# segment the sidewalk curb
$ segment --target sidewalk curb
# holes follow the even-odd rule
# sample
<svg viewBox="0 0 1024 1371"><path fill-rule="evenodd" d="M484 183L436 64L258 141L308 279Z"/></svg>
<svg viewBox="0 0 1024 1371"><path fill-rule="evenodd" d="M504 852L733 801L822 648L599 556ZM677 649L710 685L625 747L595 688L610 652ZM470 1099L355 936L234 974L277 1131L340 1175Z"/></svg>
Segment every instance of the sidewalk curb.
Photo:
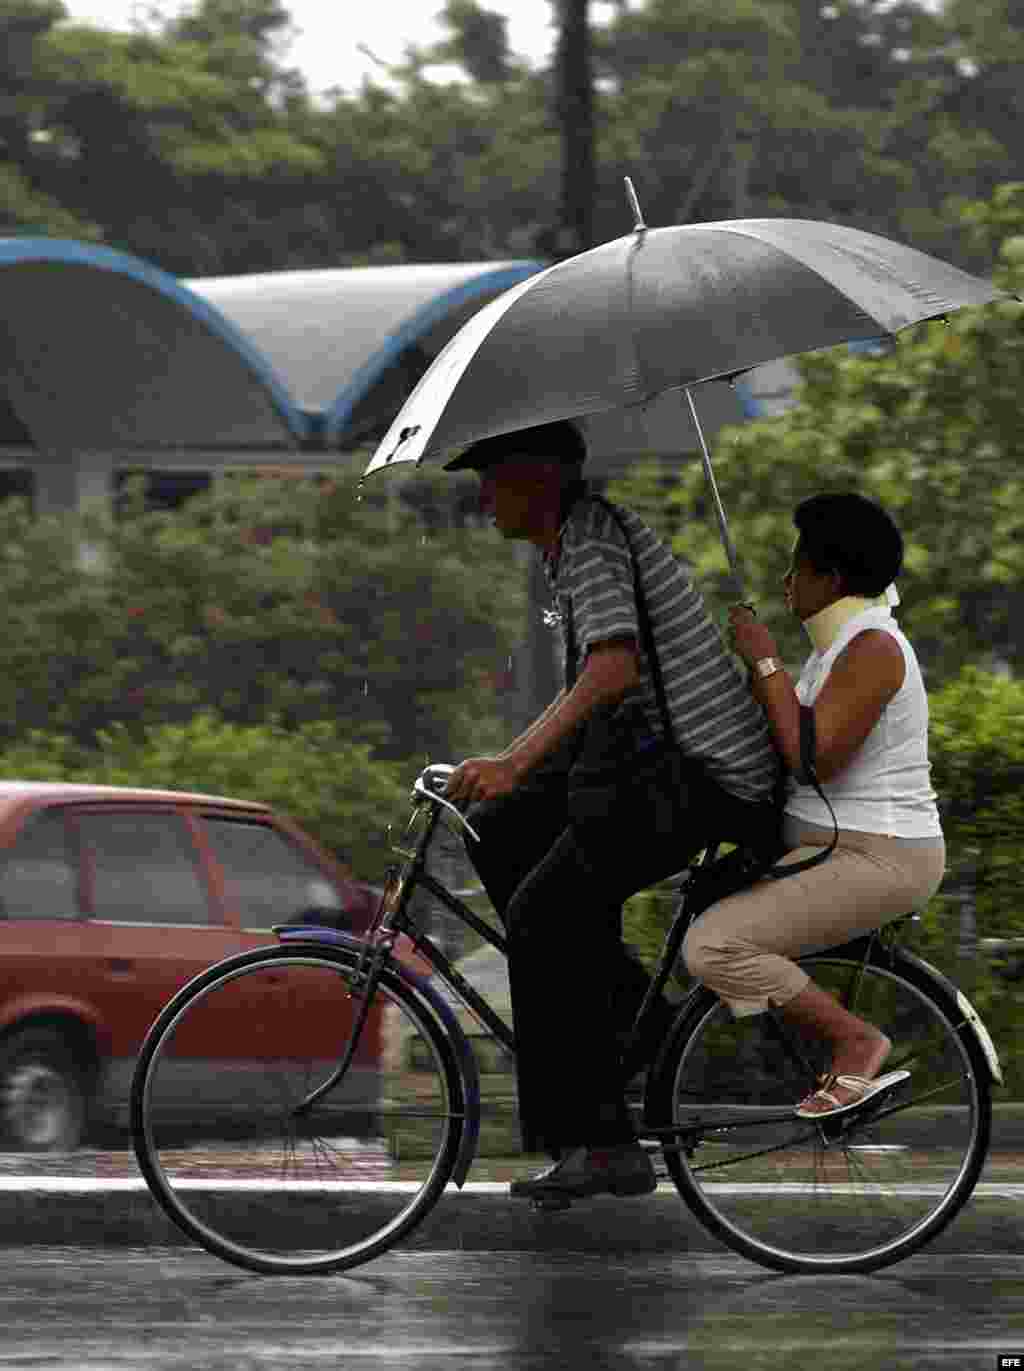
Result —
<svg viewBox="0 0 1024 1371"><path fill-rule="evenodd" d="M600 1197L555 1215L536 1213L521 1200L511 1200L504 1184L470 1183L460 1192L451 1187L421 1225L398 1246L403 1249L495 1251L509 1250L679 1253L724 1250L685 1207L673 1187L663 1183L653 1195L630 1199ZM0 1192L0 1246L135 1247L193 1245L160 1210L141 1180L102 1183L73 1178L8 1177ZM1024 1253L1024 1185L980 1184L967 1208L934 1244L940 1251ZM793 1204L794 1230L801 1224L800 1204ZM268 1223L273 1220L273 1196L264 1209Z"/></svg>
<svg viewBox="0 0 1024 1371"><path fill-rule="evenodd" d="M628 1199L602 1196L557 1214L541 1214L508 1195L507 1183L469 1181L461 1192L451 1185L433 1211L398 1247L407 1250L650 1252L682 1254L726 1250L689 1212L672 1185L663 1181L653 1195ZM138 1174L131 1153L72 1154L67 1169L81 1172L87 1165L93 1175L53 1174L64 1159L0 1156L12 1169L0 1169L0 1247L35 1245L95 1247L194 1246L161 1211ZM1024 1253L1024 1109L996 1107L991 1152L1003 1154L1000 1176L1021 1157L1010 1183L987 1181L987 1170L966 1208L933 1245L937 1251ZM247 1203L260 1206L258 1222L273 1221L275 1196L269 1189ZM355 1203L373 1204L372 1191L391 1188L384 1182L357 1188ZM794 1232L801 1221L801 1203L792 1204ZM111 1175L113 1159L130 1170L119 1177ZM281 1195L284 1204L295 1204L295 1197ZM322 1200L316 1199L320 1217L324 1214Z"/></svg>

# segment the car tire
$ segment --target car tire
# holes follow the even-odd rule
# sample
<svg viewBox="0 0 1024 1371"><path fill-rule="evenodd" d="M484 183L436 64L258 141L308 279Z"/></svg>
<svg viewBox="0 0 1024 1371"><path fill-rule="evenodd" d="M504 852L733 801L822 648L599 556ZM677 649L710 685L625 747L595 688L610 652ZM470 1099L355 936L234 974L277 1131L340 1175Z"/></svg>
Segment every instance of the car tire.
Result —
<svg viewBox="0 0 1024 1371"><path fill-rule="evenodd" d="M0 1146L7 1150L42 1153L72 1151L80 1144L85 1131L88 1108L86 1083L62 1034L56 1029L39 1027L16 1031L0 1043Z"/></svg>

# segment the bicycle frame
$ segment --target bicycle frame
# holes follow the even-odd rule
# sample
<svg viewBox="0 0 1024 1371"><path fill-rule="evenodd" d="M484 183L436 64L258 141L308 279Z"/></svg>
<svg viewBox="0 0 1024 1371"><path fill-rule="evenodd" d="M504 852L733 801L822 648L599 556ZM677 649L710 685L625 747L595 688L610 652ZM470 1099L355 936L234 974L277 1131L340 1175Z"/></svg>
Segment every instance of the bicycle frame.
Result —
<svg viewBox="0 0 1024 1371"><path fill-rule="evenodd" d="M409 903L414 890L425 889L453 915L507 958L507 940L426 870L427 855L443 813L447 813L476 840L480 839L459 809L444 798L443 791L454 767L438 764L426 767L415 783L412 794L413 810L406 832L411 830L426 805L430 809L421 835L411 850L396 846L394 852L405 859L404 867L390 867L381 902L365 941L357 977L359 993L371 999L381 969L392 952L398 936L404 934L442 980L489 1033L511 1054L515 1049L514 1029L499 1016L408 913ZM672 921L651 983L632 1026L625 1050L630 1046L643 1027L651 1007L666 986L692 918L687 906L687 894L697 873L710 865L718 851L715 844L704 851L683 873ZM317 1099L338 1083L346 1064L316 1092ZM303 1101L304 1109L315 1100ZM346 1056L354 1054L354 1044Z"/></svg>
<svg viewBox="0 0 1024 1371"><path fill-rule="evenodd" d="M444 799L442 792L453 767L429 765L416 781L412 794L413 810L406 832L411 830L427 806L429 811L421 834L411 851L397 846L392 850L405 859L403 866L390 867L380 905L364 941L352 993L365 1000L342 1061L332 1076L296 1108L296 1113L305 1112L339 1083L353 1058L378 980L400 935L405 935L441 980L476 1019L513 1056L515 1051L514 1030L487 1002L408 912L413 891L425 889L447 910L507 958L507 940L426 870L427 856L443 813L447 811L474 839L478 837L460 811ZM651 1007L665 987L694 916L688 898L701 871L711 866L718 848L713 845L686 868L677 895L674 913L652 981L635 1019L626 1046L626 1051L640 1032ZM646 1126L643 1132L666 1147L685 1148L695 1139L714 1130L735 1131L759 1126L763 1119L747 1121L710 1116L667 1127ZM777 1011L770 1007L768 1017L784 1050L807 1077L809 1088L817 1082L816 1072ZM876 944L885 944L891 956L897 947L898 931L894 923L866 937L861 962L862 974ZM846 1008L851 1008L861 979L859 975L846 990Z"/></svg>
<svg viewBox="0 0 1024 1371"><path fill-rule="evenodd" d="M462 813L439 793L454 767L436 765L427 767L415 783L413 794L414 811L408 826L411 830L423 805L430 804L430 814L414 850L393 849L406 860L405 869L391 868L378 914L368 936L367 970L374 959L370 946L391 950L399 934L405 934L424 958L487 1031L510 1053L515 1053L514 1030L491 1007L428 936L408 915L409 899L416 888L426 889L452 914L507 958L507 940L427 871L425 860L442 814L445 810L475 839L480 840ZM650 1008L666 985L688 927L684 886L651 984L634 1021L627 1048L642 1029ZM710 863L717 848L708 848L694 866L698 868Z"/></svg>

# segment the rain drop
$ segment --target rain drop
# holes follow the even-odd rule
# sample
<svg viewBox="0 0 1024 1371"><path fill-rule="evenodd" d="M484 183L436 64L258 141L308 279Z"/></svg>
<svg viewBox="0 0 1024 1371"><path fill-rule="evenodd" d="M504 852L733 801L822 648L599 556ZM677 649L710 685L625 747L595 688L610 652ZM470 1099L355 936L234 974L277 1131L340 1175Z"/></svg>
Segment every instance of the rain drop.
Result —
<svg viewBox="0 0 1024 1371"><path fill-rule="evenodd" d="M364 697L368 696L368 691L369 689L367 680L364 680L363 693Z"/></svg>
<svg viewBox="0 0 1024 1371"><path fill-rule="evenodd" d="M510 654L507 660L507 670L510 671L513 669L513 658Z"/></svg>

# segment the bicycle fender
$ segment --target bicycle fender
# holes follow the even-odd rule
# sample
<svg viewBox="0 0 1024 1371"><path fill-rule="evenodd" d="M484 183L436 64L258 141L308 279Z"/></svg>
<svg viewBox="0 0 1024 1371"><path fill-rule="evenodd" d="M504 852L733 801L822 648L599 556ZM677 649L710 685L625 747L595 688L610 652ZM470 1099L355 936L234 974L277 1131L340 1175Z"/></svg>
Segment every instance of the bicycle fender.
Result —
<svg viewBox="0 0 1024 1371"><path fill-rule="evenodd" d="M425 976L399 963L391 963L395 972L427 1005L441 1021L449 1037L462 1077L467 1098L464 1102L464 1117L458 1152L452 1173L452 1179L461 1190L465 1182L478 1145L481 1107L479 1072L476 1057L463 1030L450 1006ZM341 947L351 952L362 953L366 945L364 941L352 934L322 926L295 926L278 927L275 934L282 943L309 942Z"/></svg>
<svg viewBox="0 0 1024 1371"><path fill-rule="evenodd" d="M986 1061L994 1083L1001 1085L1005 1082L996 1047L984 1023L971 1003L959 988L937 968L914 953L901 948L899 952L900 958L911 964L923 975L934 981L955 1004L972 1031Z"/></svg>

